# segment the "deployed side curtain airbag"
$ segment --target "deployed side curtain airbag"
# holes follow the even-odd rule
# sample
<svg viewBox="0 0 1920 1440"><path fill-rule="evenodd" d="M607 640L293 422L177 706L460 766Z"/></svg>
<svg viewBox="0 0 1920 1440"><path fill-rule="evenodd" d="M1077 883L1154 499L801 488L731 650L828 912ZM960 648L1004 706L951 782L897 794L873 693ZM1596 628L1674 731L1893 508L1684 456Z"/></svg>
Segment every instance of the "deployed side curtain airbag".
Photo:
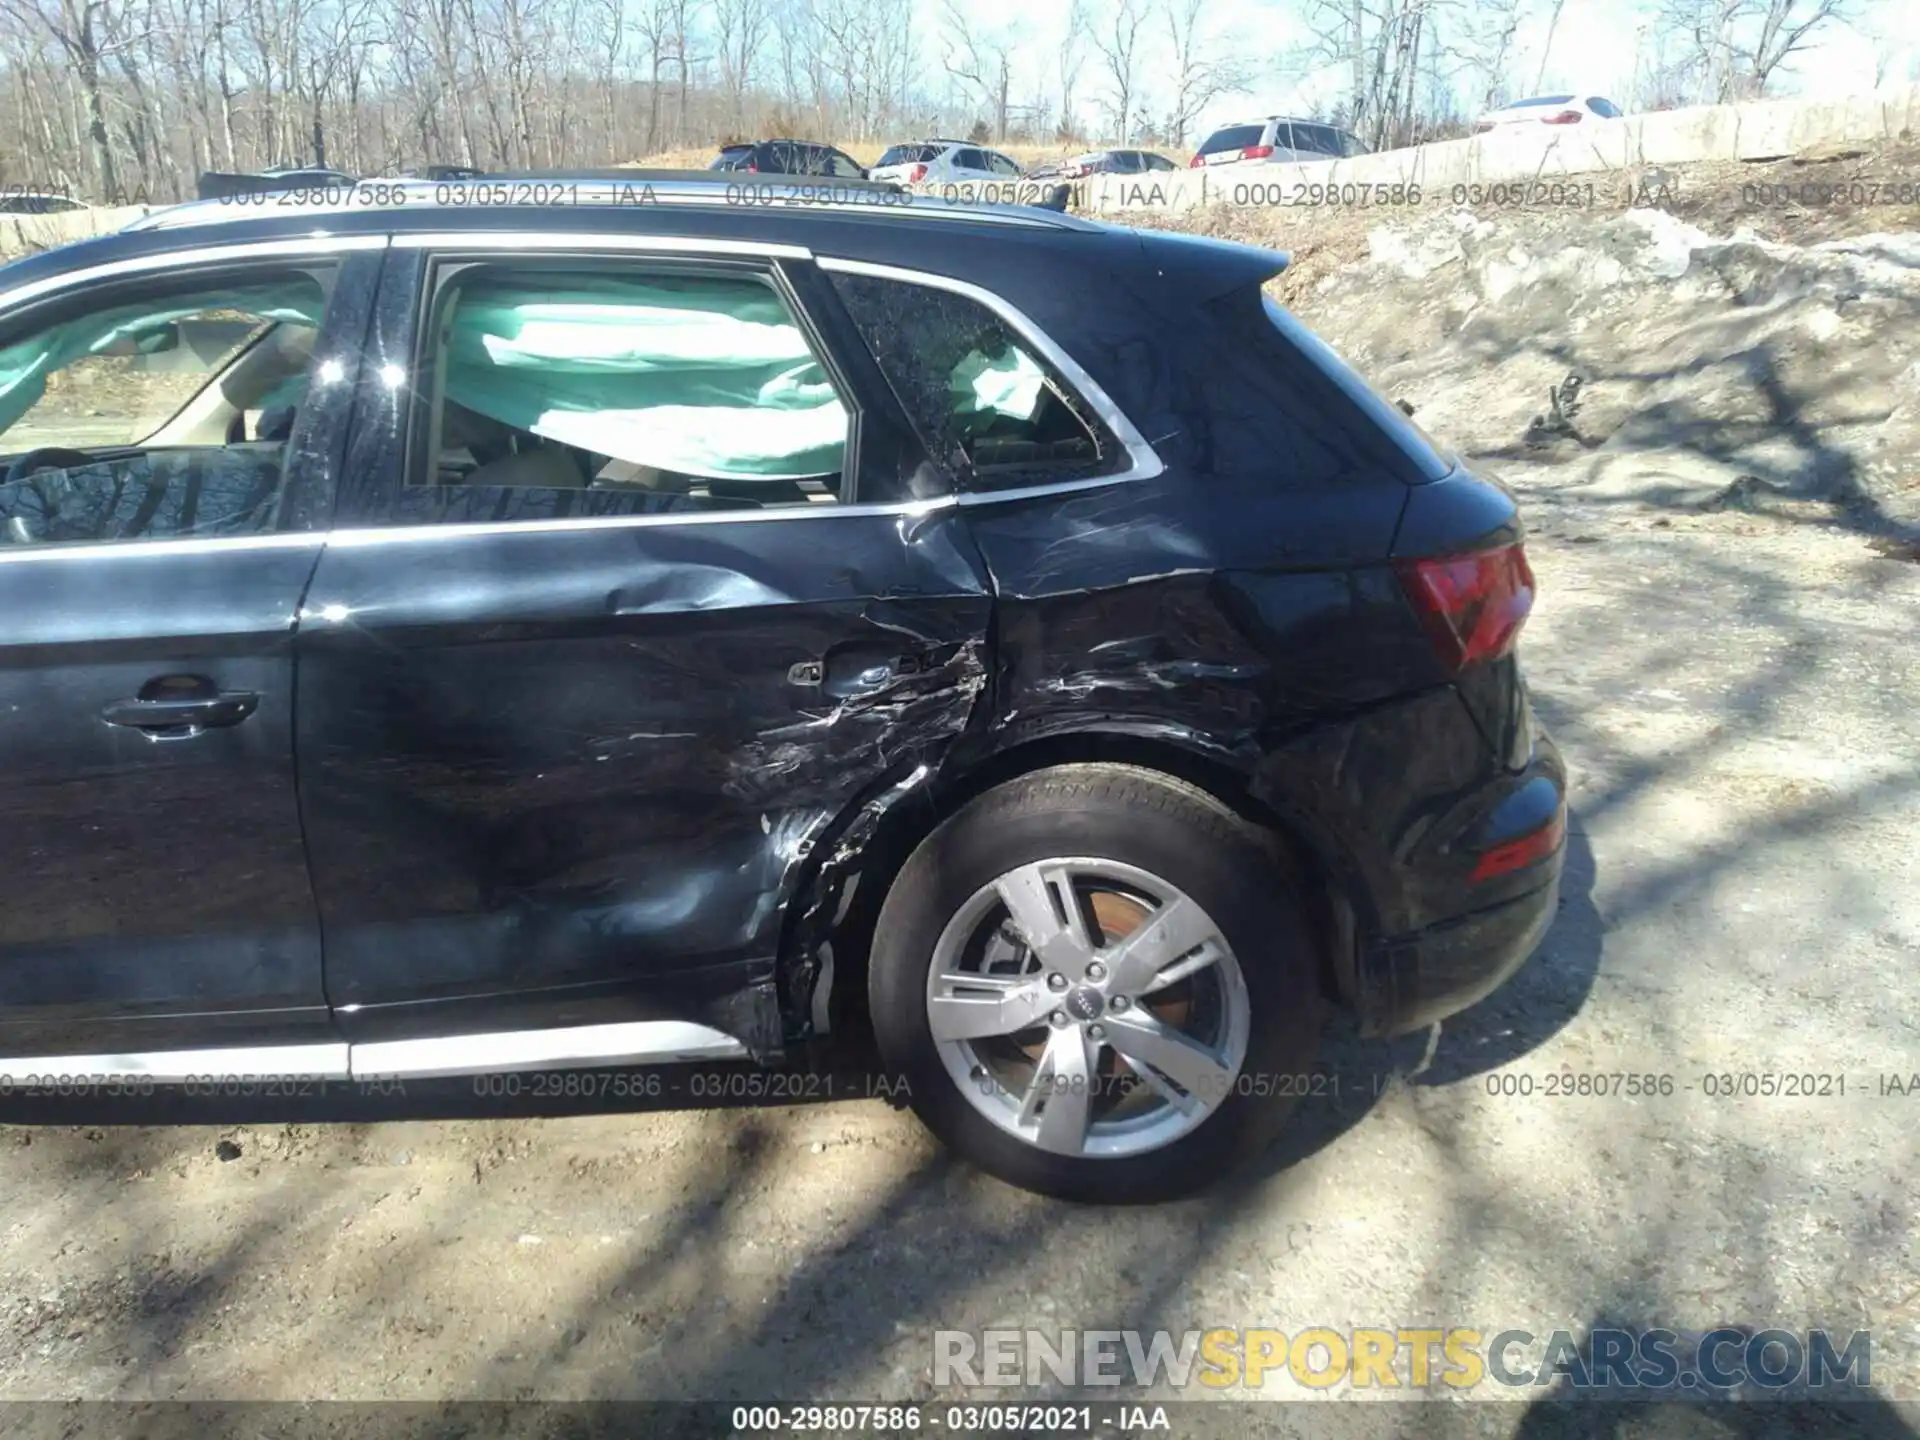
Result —
<svg viewBox="0 0 1920 1440"><path fill-rule="evenodd" d="M758 281L710 278L643 280L573 274L554 277L553 284L480 280L461 287L444 329L444 391L450 400L507 425L617 460L703 478L794 479L837 474L843 465L848 415L776 292Z"/></svg>
<svg viewBox="0 0 1920 1440"><path fill-rule="evenodd" d="M185 296L169 301L135 302L60 324L0 350L0 433L13 425L44 397L47 376L84 358L111 353L135 354L157 348L166 337L166 328L183 318L215 312L234 312L245 317L318 326L326 299L318 283L305 277L291 277L285 281L227 288L214 295Z"/></svg>

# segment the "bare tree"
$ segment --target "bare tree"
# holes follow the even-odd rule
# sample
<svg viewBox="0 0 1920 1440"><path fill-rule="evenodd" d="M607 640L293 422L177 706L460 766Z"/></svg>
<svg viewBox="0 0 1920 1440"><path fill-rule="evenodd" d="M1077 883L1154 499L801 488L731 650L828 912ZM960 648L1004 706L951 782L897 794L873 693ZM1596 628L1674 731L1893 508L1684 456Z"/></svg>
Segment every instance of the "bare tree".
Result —
<svg viewBox="0 0 1920 1440"><path fill-rule="evenodd" d="M1019 26L985 31L967 17L955 0L945 0L943 9L945 50L944 61L947 71L969 89L991 111L994 144L1006 143L1013 78L1013 58L1021 41Z"/></svg>
<svg viewBox="0 0 1920 1440"><path fill-rule="evenodd" d="M1851 18L1851 7L1846 0L1764 0L1750 45L1744 51L1749 93L1757 96L1763 93L1779 68L1790 56L1811 46L1815 34L1821 27Z"/></svg>
<svg viewBox="0 0 1920 1440"><path fill-rule="evenodd" d="M1164 143L1184 147L1190 125L1216 99L1246 90L1250 77L1249 69L1239 49L1238 37L1214 34L1208 29L1207 20L1218 11L1208 0L1166 0L1165 19L1171 60L1172 92L1163 138Z"/></svg>
<svg viewBox="0 0 1920 1440"><path fill-rule="evenodd" d="M771 18L766 0L712 0L714 41L727 103L727 121L732 126L744 126L747 95Z"/></svg>
<svg viewBox="0 0 1920 1440"><path fill-rule="evenodd" d="M1085 59L1085 47L1088 41L1089 19L1086 0L1070 0L1058 62L1059 121L1055 138L1070 142L1077 138L1076 90Z"/></svg>
<svg viewBox="0 0 1920 1440"><path fill-rule="evenodd" d="M1154 0L1111 0L1108 10L1092 25L1089 36L1103 63L1108 111L1120 144L1127 145L1138 127L1145 51L1144 33L1152 17Z"/></svg>

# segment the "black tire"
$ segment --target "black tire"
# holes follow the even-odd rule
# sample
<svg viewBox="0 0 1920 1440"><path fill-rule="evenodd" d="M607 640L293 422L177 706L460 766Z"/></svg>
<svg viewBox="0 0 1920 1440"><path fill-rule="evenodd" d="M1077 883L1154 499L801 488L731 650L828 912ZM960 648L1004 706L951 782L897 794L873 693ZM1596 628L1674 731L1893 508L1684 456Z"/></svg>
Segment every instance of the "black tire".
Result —
<svg viewBox="0 0 1920 1440"><path fill-rule="evenodd" d="M1061 765L1017 778L979 796L939 826L911 855L884 899L871 951L869 997L875 1040L888 1073L905 1081L912 1107L939 1139L970 1163L1016 1186L1065 1199L1098 1203L1151 1203L1177 1198L1210 1184L1266 1145L1283 1125L1301 1086L1277 1079L1310 1074L1317 1054L1323 1014L1316 942L1296 881L1274 838L1200 789L1152 770L1115 763ZM1129 864L1163 878L1205 908L1239 961L1250 1009L1247 1052L1239 1084L1198 1128L1158 1150L1119 1158L1075 1157L1043 1151L994 1124L961 1091L936 1050L927 1011L928 974L940 934L970 896L1016 866L1056 856L1077 856Z"/></svg>

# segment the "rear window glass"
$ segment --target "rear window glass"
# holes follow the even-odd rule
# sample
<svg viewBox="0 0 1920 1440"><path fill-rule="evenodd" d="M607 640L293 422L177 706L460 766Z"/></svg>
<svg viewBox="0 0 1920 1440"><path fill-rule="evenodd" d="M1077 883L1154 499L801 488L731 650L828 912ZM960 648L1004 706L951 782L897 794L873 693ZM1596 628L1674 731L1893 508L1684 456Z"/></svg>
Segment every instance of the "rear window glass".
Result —
<svg viewBox="0 0 1920 1440"><path fill-rule="evenodd" d="M885 151L878 162L878 166L930 163L938 156L942 147L932 144L895 145Z"/></svg>
<svg viewBox="0 0 1920 1440"><path fill-rule="evenodd" d="M1113 474L1127 463L1127 452L1081 397L994 312L972 299L937 288L883 278L837 273L831 277L850 315L933 458L974 490L1051 482Z"/></svg>
<svg viewBox="0 0 1920 1440"><path fill-rule="evenodd" d="M1513 103L1506 108L1515 109L1551 105L1556 106L1569 104L1576 98L1571 95L1552 95L1554 96L1535 97Z"/></svg>
<svg viewBox="0 0 1920 1440"><path fill-rule="evenodd" d="M1199 153L1206 154L1235 149L1243 149L1257 146L1261 143L1265 128L1263 125L1241 125L1223 128L1212 135L1201 145Z"/></svg>

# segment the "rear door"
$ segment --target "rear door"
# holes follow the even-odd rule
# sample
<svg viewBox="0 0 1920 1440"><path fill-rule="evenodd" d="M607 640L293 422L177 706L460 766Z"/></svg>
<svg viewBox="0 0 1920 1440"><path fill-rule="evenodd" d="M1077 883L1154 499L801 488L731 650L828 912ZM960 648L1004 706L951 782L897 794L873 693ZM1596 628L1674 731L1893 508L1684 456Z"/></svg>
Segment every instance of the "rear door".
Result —
<svg viewBox="0 0 1920 1440"><path fill-rule="evenodd" d="M852 807L935 760L968 722L983 681L990 598L986 572L941 487L910 495L933 471L828 284L798 250L742 243L697 254L696 242L554 240L518 234L512 250L480 234L392 252L375 330L396 386L356 440L336 530L315 577L299 642L302 800L325 939L327 991L348 1034L381 1070L409 1039L470 1036L472 1056L600 1056L604 1028L694 1021L768 1049L779 1043L771 992L783 923L797 880Z"/></svg>
<svg viewBox="0 0 1920 1440"><path fill-rule="evenodd" d="M221 261L160 256L79 276L0 317L0 441L8 476L0 486L0 999L0 1057L0 1073L324 1072L341 1057L324 1003L317 918L303 851L293 772L293 645L298 605L323 541L324 494L339 454L372 293L382 240L306 240L237 246Z"/></svg>

